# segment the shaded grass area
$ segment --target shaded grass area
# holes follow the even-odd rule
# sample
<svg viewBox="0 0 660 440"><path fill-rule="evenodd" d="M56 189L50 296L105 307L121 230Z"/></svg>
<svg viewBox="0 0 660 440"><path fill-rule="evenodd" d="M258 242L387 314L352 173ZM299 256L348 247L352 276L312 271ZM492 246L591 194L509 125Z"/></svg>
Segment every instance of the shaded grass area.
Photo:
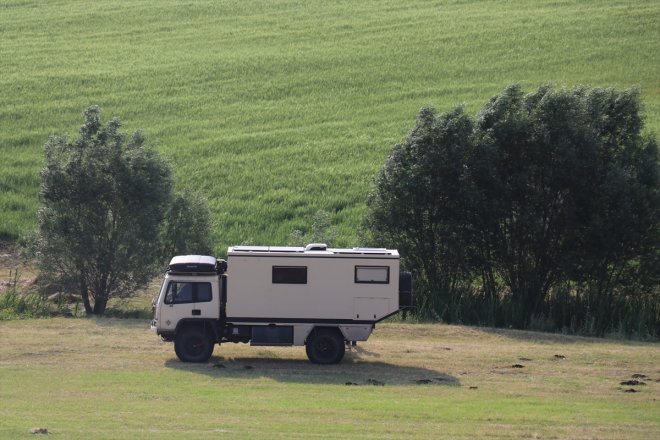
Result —
<svg viewBox="0 0 660 440"><path fill-rule="evenodd" d="M218 254L234 243L284 243L293 229L308 229L313 215L321 208L331 213L339 231L338 245L354 245L371 180L395 142L402 140L421 106L432 104L443 110L461 102L474 111L509 82L522 82L531 89L545 82L625 87L640 86L650 129L660 128L660 93L657 78L660 7L655 1L613 2L567 0L562 2L486 1L397 2L392 0L358 2L283 1L273 2L203 1L186 4L170 1L93 3L72 1L41 3L10 1L0 6L0 58L2 98L0 124L0 238L13 238L34 226L42 147L50 133L75 135L83 108L96 103L105 109L105 116L121 115L129 130L143 128L158 150L173 162L179 186L200 189L210 200L216 220L214 243Z"/></svg>
<svg viewBox="0 0 660 440"><path fill-rule="evenodd" d="M658 412L660 351L657 344L633 343L501 330L496 331L441 325L384 324L340 365L320 366L306 362L303 348L252 347L230 344L217 347L211 362L199 365L181 364L174 356L172 345L159 341L142 320L58 319L0 322L0 438L27 436L31 427L46 427L52 434L75 438L132 438L163 436L170 438L199 438L215 436L234 438L583 438L656 438L660 432ZM635 393L626 393L621 383L636 374L647 375Z"/></svg>

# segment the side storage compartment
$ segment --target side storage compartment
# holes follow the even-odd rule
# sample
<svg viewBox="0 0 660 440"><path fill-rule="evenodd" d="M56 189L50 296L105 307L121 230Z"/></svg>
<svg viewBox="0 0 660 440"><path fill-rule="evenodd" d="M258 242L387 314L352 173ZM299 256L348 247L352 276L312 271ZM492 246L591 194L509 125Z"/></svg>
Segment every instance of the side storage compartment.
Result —
<svg viewBox="0 0 660 440"><path fill-rule="evenodd" d="M293 345L293 326L280 326L271 325L267 326L253 326L251 332L251 338L250 345L255 346L289 346Z"/></svg>

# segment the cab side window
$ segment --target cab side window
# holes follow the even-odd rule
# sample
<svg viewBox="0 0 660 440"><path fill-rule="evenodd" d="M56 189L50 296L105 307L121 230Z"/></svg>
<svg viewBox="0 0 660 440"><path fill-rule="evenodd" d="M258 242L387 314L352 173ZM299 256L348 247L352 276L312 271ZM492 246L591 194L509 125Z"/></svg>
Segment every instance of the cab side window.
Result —
<svg viewBox="0 0 660 440"><path fill-rule="evenodd" d="M209 283L196 283L197 290L196 291L196 302L207 302L211 301L212 297L211 284Z"/></svg>
<svg viewBox="0 0 660 440"><path fill-rule="evenodd" d="M165 304L195 303L193 302L208 302L212 300L211 285L210 283L177 282L170 282L166 293L165 300Z"/></svg>

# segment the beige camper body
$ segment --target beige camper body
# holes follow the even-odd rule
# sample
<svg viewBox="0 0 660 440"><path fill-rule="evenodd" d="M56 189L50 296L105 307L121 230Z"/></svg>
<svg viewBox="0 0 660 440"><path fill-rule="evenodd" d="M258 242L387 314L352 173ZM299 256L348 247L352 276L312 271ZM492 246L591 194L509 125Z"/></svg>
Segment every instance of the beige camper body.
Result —
<svg viewBox="0 0 660 440"><path fill-rule="evenodd" d="M378 249L339 249L309 250L292 247L255 247L239 246L228 249L228 276L227 319L238 320L244 318L269 320L273 318L322 322L332 320L348 323L352 321L373 323L399 310L399 255L396 250Z"/></svg>

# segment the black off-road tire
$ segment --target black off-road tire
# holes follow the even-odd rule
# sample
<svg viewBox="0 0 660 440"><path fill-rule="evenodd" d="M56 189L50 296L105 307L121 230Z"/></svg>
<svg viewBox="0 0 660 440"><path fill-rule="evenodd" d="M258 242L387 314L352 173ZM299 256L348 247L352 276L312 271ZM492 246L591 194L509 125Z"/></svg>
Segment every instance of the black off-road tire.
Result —
<svg viewBox="0 0 660 440"><path fill-rule="evenodd" d="M321 328L312 330L306 341L306 352L310 361L317 364L335 364L341 361L345 353L345 343L343 335L338 329L330 328Z"/></svg>
<svg viewBox="0 0 660 440"><path fill-rule="evenodd" d="M199 363L208 361L212 355L215 344L208 332L201 327L192 326L182 328L175 337L174 344L175 352L178 358L183 362L190 362Z"/></svg>

